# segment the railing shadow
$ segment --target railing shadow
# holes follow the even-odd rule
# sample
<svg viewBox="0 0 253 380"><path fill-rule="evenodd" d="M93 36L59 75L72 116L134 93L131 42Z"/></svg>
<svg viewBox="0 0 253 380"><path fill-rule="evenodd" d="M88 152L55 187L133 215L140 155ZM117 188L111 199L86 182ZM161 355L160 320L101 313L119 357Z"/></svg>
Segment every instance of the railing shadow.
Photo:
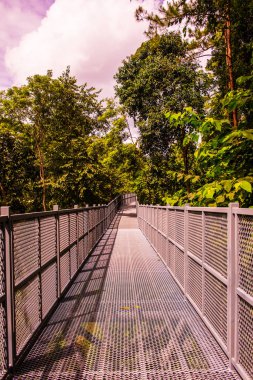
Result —
<svg viewBox="0 0 253 380"><path fill-rule="evenodd" d="M15 370L12 378L17 379L52 379L52 373L61 366L63 371L68 372L68 366L71 366L71 361L75 352L75 346L79 331L83 321L89 321L90 326L96 321L106 277L121 216L119 212L98 244L81 269L74 281L54 312L49 321L42 331L34 345L25 359L18 366ZM75 375L70 375L68 379L81 379L81 375L75 367ZM56 377L60 379L63 377Z"/></svg>

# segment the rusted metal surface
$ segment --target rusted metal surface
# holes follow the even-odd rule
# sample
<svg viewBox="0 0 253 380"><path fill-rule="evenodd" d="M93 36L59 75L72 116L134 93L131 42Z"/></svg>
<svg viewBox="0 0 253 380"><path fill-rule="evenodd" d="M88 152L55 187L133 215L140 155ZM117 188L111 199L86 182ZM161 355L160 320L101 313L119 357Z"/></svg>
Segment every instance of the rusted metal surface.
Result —
<svg viewBox="0 0 253 380"><path fill-rule="evenodd" d="M15 379L82 380L88 379L111 380L166 380L239 380L236 371L229 369L229 360L205 325L201 318L187 299L162 261L137 227L135 209L128 206L118 214L77 276L72 285L45 327L27 356L16 370ZM161 250L165 248L166 236L155 238ZM175 258L175 274L181 275L180 266ZM173 214L174 219L178 217L178 225L182 227L182 215ZM173 248L180 250L182 240L178 237L179 245ZM164 221L161 226L166 233ZM194 281L191 286L194 294Z"/></svg>

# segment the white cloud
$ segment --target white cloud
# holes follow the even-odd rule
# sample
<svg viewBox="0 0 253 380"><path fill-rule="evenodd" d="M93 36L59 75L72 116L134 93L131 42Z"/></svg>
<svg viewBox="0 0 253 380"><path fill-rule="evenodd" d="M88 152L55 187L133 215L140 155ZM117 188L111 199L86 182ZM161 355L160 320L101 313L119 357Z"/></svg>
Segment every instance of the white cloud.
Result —
<svg viewBox="0 0 253 380"><path fill-rule="evenodd" d="M87 82L89 86L93 86L97 88L104 88L102 96L113 96L113 76L124 58L134 52L145 38L144 33L146 26L144 22L139 23L135 22L134 12L137 5L136 1L124 0L105 0L101 1L89 0L56 0L48 11L46 16L38 27L24 36L16 47L9 48L5 57L5 62L14 83L18 85L24 83L27 77L36 73L45 74L48 69L52 69L55 76L59 75L70 65L72 74L76 76L80 83ZM152 0L145 0L146 5L154 4Z"/></svg>
<svg viewBox="0 0 253 380"><path fill-rule="evenodd" d="M32 2L32 6L28 3L32 0L26 0L25 7L21 0L2 0L0 3L0 12L1 16L0 31L0 87L6 87L11 84L11 80L10 76L6 72L6 68L3 61L3 57L8 49L10 49L15 46L22 36L23 35L33 30L39 26L41 20L41 16L45 13L45 9L34 0ZM45 0L48 2L53 0Z"/></svg>

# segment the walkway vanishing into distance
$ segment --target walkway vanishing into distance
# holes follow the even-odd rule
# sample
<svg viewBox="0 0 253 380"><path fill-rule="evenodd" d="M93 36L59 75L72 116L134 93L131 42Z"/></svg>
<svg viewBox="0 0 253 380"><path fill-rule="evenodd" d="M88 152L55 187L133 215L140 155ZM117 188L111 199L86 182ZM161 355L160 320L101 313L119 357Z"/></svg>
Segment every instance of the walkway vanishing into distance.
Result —
<svg viewBox="0 0 253 380"><path fill-rule="evenodd" d="M93 252L87 260L30 351L16 371L14 379L69 380L138 380L186 380L190 379L207 380L235 380L240 378L235 371L230 371L227 358L199 316L185 297L165 266L138 228L135 206L128 206L119 212L111 225Z"/></svg>

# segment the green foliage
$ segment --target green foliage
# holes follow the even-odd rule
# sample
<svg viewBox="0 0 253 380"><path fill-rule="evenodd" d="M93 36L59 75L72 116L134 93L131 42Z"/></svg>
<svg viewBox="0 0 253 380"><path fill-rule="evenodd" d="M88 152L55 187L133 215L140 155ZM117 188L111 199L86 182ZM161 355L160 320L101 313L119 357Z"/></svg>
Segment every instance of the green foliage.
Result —
<svg viewBox="0 0 253 380"><path fill-rule="evenodd" d="M241 206L247 207L252 205L253 201L253 194L252 190L253 178L253 155L252 151L253 129L244 129L246 126L243 117L236 131L231 132L231 126L228 119L218 119L211 117L205 117L192 113L191 109L185 109L184 113L167 113L167 117L177 125L181 122L188 124L193 123L197 129L192 136L187 136L186 144L189 140L195 142L194 164L192 165L193 171L191 177L184 174L177 174L173 177L173 181L179 182L183 185L180 190L173 193L167 191L167 195L164 196L163 201L174 205L181 205L188 203L197 206L205 205L212 206L227 206L229 202L233 202L238 201ZM243 113L242 109L246 103L238 96L238 92L243 93L241 89L235 94L231 91L222 102L225 112L232 102L241 114ZM190 181L191 192L187 194L184 190L183 182ZM247 102L252 102L252 93L247 92ZM200 140L196 144L196 134L200 135Z"/></svg>
<svg viewBox="0 0 253 380"><path fill-rule="evenodd" d="M39 179L39 172L34 164L35 158L33 152L20 136L10 132L11 131L6 130L2 124L0 124L0 159L1 163L0 168L0 189L1 205L11 205L13 211L30 211L40 206L38 203L38 198L34 197L34 193L40 190L35 186Z"/></svg>
<svg viewBox="0 0 253 380"><path fill-rule="evenodd" d="M78 86L75 78L70 76L69 67L59 78L53 79L51 72L44 76L38 75L28 78L28 82L25 86L11 88L1 93L0 100L0 156L2 165L0 171L0 199L1 205L10 205L13 211L18 212L51 209L54 204L58 204L62 207L69 207L74 204L82 204L104 203L110 200L116 195L122 192L132 191L134 187L134 181L141 163L137 147L127 141L127 125L124 112L110 101L106 104L99 101L95 90L84 85Z"/></svg>
<svg viewBox="0 0 253 380"><path fill-rule="evenodd" d="M141 147L144 153L153 156L161 156L166 157L170 152L175 139L183 141L185 134L185 128L179 128L171 123L165 118L164 113L169 110L175 112L180 112L186 104L190 104L196 111L201 111L204 103L203 93L206 94L206 77L201 71L198 65L192 60L186 59L188 45L181 38L179 34L175 33L161 35L157 35L148 41L143 43L139 49L132 55L124 61L115 77L117 82L116 88L116 93L130 116L134 118L140 132L141 140Z"/></svg>

